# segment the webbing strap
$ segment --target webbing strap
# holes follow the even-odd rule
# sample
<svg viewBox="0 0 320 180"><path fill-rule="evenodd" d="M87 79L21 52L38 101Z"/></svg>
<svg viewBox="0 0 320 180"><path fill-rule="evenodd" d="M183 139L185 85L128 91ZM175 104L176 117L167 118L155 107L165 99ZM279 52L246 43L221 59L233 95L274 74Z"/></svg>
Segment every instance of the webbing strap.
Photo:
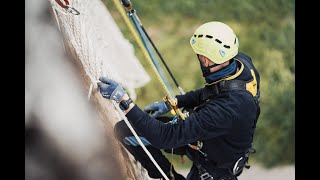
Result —
<svg viewBox="0 0 320 180"><path fill-rule="evenodd" d="M259 100L260 94L259 87L257 87L257 95L253 96L253 94L249 91L248 91L246 86L248 82L246 81L234 79L230 80L223 80L215 84L210 85L206 85L203 89L202 100L202 102L204 102L209 99L216 96L222 92L233 91L238 90L247 92L252 95L256 104L259 104Z"/></svg>
<svg viewBox="0 0 320 180"><path fill-rule="evenodd" d="M60 1L62 0L54 0L63 8L68 8L69 5L69 1L68 0L64 0L65 4Z"/></svg>
<svg viewBox="0 0 320 180"><path fill-rule="evenodd" d="M220 90L223 91L228 91L237 90L246 91L246 82L241 80L231 80L227 81L221 81L219 84Z"/></svg>
<svg viewBox="0 0 320 180"><path fill-rule="evenodd" d="M246 82L241 80L227 80L229 81L224 80L217 83L217 84L206 86L203 88L202 99L203 103L204 102L209 99L216 96L222 92L237 90L245 91L249 93L246 88Z"/></svg>
<svg viewBox="0 0 320 180"><path fill-rule="evenodd" d="M71 7L68 0L62 0L66 3L64 3L60 0L55 0L56 3L68 12L74 15L79 15L80 13L78 10L73 7ZM63 14L65 14L65 12L59 11L57 8L57 10Z"/></svg>
<svg viewBox="0 0 320 180"><path fill-rule="evenodd" d="M246 65L249 69L254 71L254 67L246 60L240 60L235 58L235 59L241 61L244 65L245 63L245 67ZM254 95L255 102L258 104L259 104L260 92L260 88L258 83L257 89L257 93L255 97Z"/></svg>

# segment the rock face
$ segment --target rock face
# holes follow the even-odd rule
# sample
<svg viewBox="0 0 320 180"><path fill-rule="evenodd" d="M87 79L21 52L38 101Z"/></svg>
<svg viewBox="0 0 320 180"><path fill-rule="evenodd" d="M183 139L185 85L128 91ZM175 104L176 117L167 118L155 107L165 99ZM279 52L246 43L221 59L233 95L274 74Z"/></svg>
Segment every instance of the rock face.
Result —
<svg viewBox="0 0 320 180"><path fill-rule="evenodd" d="M113 137L113 125L120 120L118 113L110 102L102 98L95 88L89 93L90 86L102 75L110 77L124 84L128 91L134 94L134 89L149 81L149 77L135 58L132 48L119 31L115 31L116 27L114 22L106 16L107 10L99 0L81 1L73 0L71 5L78 9L81 14L78 18L61 9L57 10L56 5L51 5L57 1L27 0L25 11L26 16L25 49L25 84L25 179L71 179L83 180L128 179L146 179L147 175L145 170L133 158ZM97 34L98 29L106 26L97 25L97 29L93 28L98 20L91 22L91 18L98 18L101 24L108 23L109 29L100 30L103 34ZM123 73L127 70L120 68L122 63L128 64L133 74ZM91 27L80 23L85 20L91 23ZM104 33L109 35L109 40L104 38ZM104 44L94 44L99 42L104 42ZM94 16L88 12L95 12ZM90 9L91 6L96 8L94 10ZM92 38L89 34L95 34ZM88 38L83 40L84 35ZM90 5L80 3L84 2Z"/></svg>

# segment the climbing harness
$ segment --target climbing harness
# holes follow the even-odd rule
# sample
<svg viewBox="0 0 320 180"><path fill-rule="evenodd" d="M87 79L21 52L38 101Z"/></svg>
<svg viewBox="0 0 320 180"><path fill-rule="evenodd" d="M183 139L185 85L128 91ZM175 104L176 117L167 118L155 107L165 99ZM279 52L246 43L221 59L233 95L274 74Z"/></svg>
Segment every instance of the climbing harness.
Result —
<svg viewBox="0 0 320 180"><path fill-rule="evenodd" d="M69 13L73 14L74 15L78 15L81 13L73 7L71 7L68 0L63 0L64 2L64 3L60 0L55 0L59 5Z"/></svg>
<svg viewBox="0 0 320 180"><path fill-rule="evenodd" d="M207 101L224 92L237 90L238 91L243 91L251 94L257 106L259 105L260 92L253 66L248 62L249 60L239 55L233 58L241 64L240 68L237 73L231 76L221 80L215 82L210 84L206 84L206 85L202 90L202 95L201 100L202 104L195 109L197 109L203 106ZM250 165L248 165L249 155L256 152L254 148L250 147L243 156L242 156L235 162L231 163L227 163L218 166L221 168L227 168L230 174L234 176L239 176L242 172L244 168L250 169ZM196 154L193 161L199 172L200 179L203 180L212 179L216 177L213 171L207 171L200 163L198 158L200 158L198 154ZM233 78L235 78L244 70L244 66L248 67L252 75L252 79L248 81L237 80ZM206 162L209 162L205 153L198 150L203 156ZM197 146L192 146L196 151L198 146L201 150L202 145L202 141L199 147L199 141ZM190 156L190 154L186 154Z"/></svg>
<svg viewBox="0 0 320 180"><path fill-rule="evenodd" d="M251 148L249 148L245 155L240 157L238 160L230 165L230 163L224 165L219 168L225 168L231 174L227 175L228 174L224 175L226 177L218 177L216 173L215 172L215 168L208 170L203 167L200 163L199 161L199 157L195 157L193 160L194 163L198 170L199 175L201 180L212 180L217 178L226 180L229 179L233 179L232 176L235 177L239 176L242 172L244 168L250 169L250 165L248 164L249 156L251 153L255 153L255 149ZM205 162L210 162L205 156Z"/></svg>

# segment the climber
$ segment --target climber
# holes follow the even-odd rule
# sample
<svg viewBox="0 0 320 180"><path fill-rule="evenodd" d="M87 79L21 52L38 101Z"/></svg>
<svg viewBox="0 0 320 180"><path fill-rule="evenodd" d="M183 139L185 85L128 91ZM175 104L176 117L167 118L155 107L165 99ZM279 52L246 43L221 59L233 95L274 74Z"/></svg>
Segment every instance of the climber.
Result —
<svg viewBox="0 0 320 180"><path fill-rule="evenodd" d="M197 28L191 37L190 43L200 64L203 76L206 82L204 87L187 93L183 95L176 95L174 99L179 108L192 108L193 112L184 120L174 123L161 116L171 110L170 105L162 100L148 105L142 111L131 99L119 83L105 77L100 77L98 85L101 94L104 98L115 100L120 106L150 152L168 176L173 179L184 179L184 177L175 171L171 164L162 154L160 149L179 149L178 154L185 154L193 163L190 171L186 178L190 180L208 179L219 180L236 180L247 164L249 156L253 151L252 145L253 137L260 111L259 101L260 93L260 76L250 57L244 53L238 51L239 47L239 42L233 30L226 24L216 21L212 21L204 24ZM160 173L156 173L156 169L149 159L135 140L122 120L116 124L114 129L117 138L129 151L148 171L150 177L157 178L162 177ZM189 144L199 147L198 149L190 148Z"/></svg>

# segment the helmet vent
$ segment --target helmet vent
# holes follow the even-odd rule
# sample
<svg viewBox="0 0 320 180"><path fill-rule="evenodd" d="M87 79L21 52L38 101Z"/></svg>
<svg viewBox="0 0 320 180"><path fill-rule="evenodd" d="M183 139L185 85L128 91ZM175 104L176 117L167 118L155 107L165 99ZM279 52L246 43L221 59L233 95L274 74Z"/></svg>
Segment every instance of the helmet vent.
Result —
<svg viewBox="0 0 320 180"><path fill-rule="evenodd" d="M213 37L213 36L208 35L204 36L210 39L214 38Z"/></svg>
<svg viewBox="0 0 320 180"><path fill-rule="evenodd" d="M220 44L222 43L220 40L216 39L214 40Z"/></svg>
<svg viewBox="0 0 320 180"><path fill-rule="evenodd" d="M235 38L234 43L235 45L236 43L236 39L238 38Z"/></svg>
<svg viewBox="0 0 320 180"><path fill-rule="evenodd" d="M194 33L194 37L197 37L196 33L195 35Z"/></svg>
<svg viewBox="0 0 320 180"><path fill-rule="evenodd" d="M229 49L230 49L230 46L226 45L222 46Z"/></svg>
<svg viewBox="0 0 320 180"><path fill-rule="evenodd" d="M198 35L198 39L199 38L203 37L203 35Z"/></svg>

